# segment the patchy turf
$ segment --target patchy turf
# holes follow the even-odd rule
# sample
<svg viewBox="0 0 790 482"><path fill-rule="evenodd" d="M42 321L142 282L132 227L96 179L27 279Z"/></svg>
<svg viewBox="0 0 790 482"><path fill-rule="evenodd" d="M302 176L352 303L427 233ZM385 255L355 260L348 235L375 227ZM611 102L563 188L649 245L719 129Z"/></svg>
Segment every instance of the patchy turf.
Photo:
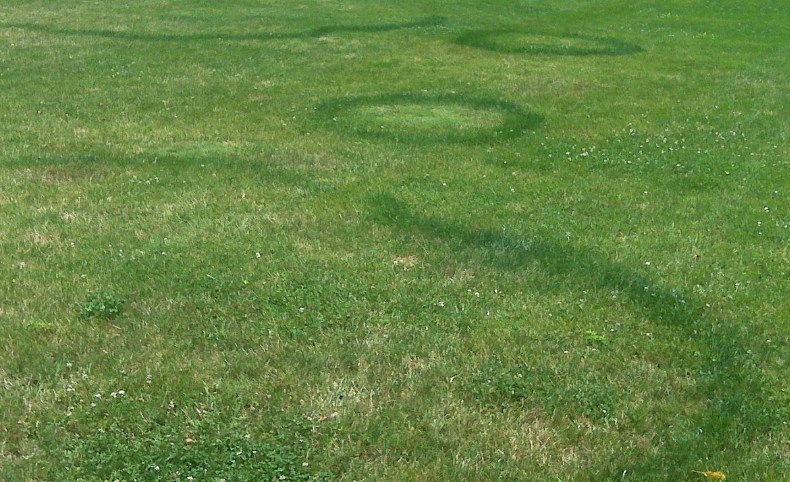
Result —
<svg viewBox="0 0 790 482"><path fill-rule="evenodd" d="M0 477L10 481L510 480L572 481L704 481L696 471L724 471L728 480L790 480L788 277L790 270L790 143L790 12L783 1L654 1L395 2L159 0L103 1L6 0L0 7Z"/></svg>

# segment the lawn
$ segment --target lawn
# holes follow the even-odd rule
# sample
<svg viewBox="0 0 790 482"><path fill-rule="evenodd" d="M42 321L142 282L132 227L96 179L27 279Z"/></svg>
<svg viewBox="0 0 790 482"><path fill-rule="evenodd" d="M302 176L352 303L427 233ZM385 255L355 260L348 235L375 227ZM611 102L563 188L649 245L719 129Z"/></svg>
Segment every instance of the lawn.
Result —
<svg viewBox="0 0 790 482"><path fill-rule="evenodd" d="M705 481L696 471L723 471L729 481L790 481L790 8L785 0L474 0L403 2L391 0L2 0L0 18L0 481L191 481L421 481Z"/></svg>

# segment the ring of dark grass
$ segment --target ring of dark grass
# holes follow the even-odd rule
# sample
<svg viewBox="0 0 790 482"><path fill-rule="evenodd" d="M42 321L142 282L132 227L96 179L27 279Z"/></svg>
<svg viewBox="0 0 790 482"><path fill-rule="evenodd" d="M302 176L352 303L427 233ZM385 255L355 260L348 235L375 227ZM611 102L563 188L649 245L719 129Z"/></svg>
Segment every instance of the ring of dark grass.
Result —
<svg viewBox="0 0 790 482"><path fill-rule="evenodd" d="M509 139L522 135L542 122L543 117L515 103L494 99L452 94L401 93L371 96L360 96L335 99L323 102L316 107L317 118L323 126L365 138L393 141L418 145L445 143L478 143ZM361 126L351 123L344 114L355 108L369 106L389 106L391 105L422 105L431 106L452 105L477 109L497 110L503 116L503 120L496 126L470 130L451 132L394 132L380 129L378 125Z"/></svg>
<svg viewBox="0 0 790 482"><path fill-rule="evenodd" d="M467 32L457 37L453 42L459 45L507 54L546 55L567 56L620 56L632 54L642 51L641 47L614 38L580 34L561 34L537 32L531 32L525 29L504 29L476 30ZM534 43L515 47L509 47L497 41L497 37L512 33L523 34L534 34L559 40L580 40L590 42L592 46L564 47L558 43L554 45Z"/></svg>

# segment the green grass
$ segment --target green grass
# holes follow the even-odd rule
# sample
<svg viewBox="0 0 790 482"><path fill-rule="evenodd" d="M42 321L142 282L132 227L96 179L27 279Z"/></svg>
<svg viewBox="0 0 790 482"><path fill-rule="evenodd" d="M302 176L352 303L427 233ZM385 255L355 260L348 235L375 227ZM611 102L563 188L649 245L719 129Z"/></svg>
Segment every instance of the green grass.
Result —
<svg viewBox="0 0 790 482"><path fill-rule="evenodd" d="M724 470L728 481L790 480L789 290L790 242L790 10L783 1L552 0L453 2L219 0L4 1L0 12L0 481L463 481L704 481L694 470Z"/></svg>

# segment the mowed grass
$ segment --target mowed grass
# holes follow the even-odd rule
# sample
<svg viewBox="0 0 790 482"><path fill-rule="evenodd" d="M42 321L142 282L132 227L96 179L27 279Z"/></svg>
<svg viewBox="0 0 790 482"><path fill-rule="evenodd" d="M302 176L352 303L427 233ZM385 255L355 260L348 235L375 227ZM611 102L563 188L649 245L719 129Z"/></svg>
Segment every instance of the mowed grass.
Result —
<svg viewBox="0 0 790 482"><path fill-rule="evenodd" d="M790 480L790 338L788 289L790 225L790 11L784 1L529 0L480 2L132 0L128 1L4 0L0 13L0 481L481 481L704 481L694 470L721 470L733 481Z"/></svg>

